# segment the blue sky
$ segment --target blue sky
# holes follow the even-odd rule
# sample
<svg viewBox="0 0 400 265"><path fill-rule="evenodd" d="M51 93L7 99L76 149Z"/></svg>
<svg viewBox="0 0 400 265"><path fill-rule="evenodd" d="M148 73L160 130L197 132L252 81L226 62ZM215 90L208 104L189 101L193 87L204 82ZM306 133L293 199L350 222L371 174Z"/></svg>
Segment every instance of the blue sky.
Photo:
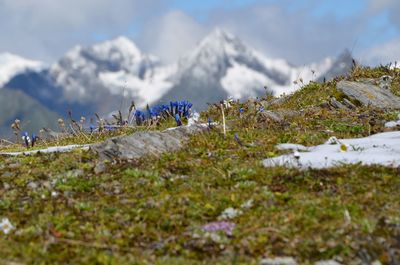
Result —
<svg viewBox="0 0 400 265"><path fill-rule="evenodd" d="M191 49L215 27L220 27L238 36L247 44L271 57L283 58L295 64L301 64L321 60L328 56L335 56L346 48L350 49L359 60L371 64L383 63L400 59L400 19L397 15L400 11L400 1L396 0L145 0L42 0L28 1L0 0L0 32L9 32L0 38L0 52L12 52L27 57L51 62L58 59L67 51L77 44L88 45L121 35L129 36L143 51L155 54L167 62L175 60Z"/></svg>

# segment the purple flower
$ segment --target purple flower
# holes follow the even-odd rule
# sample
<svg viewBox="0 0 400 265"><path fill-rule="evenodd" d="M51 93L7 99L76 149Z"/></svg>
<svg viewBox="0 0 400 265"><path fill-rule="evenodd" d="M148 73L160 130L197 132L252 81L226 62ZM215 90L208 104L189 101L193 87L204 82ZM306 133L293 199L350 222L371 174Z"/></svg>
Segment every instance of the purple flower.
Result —
<svg viewBox="0 0 400 265"><path fill-rule="evenodd" d="M216 222L212 222L202 226L202 230L205 232L224 232L226 235L231 236L233 233L233 231L236 226L236 224L231 222L222 221L218 221Z"/></svg>

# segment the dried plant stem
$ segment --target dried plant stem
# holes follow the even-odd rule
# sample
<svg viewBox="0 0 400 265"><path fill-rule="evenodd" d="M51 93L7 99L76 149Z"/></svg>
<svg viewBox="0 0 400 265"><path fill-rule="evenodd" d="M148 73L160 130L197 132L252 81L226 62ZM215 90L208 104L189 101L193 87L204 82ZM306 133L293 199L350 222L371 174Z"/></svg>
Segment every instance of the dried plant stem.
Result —
<svg viewBox="0 0 400 265"><path fill-rule="evenodd" d="M223 103L220 104L222 115L223 130L224 136L226 136L226 123L225 119L224 108Z"/></svg>
<svg viewBox="0 0 400 265"><path fill-rule="evenodd" d="M16 143L10 141L5 139L0 139L0 143L1 142L7 143L12 145L16 145Z"/></svg>

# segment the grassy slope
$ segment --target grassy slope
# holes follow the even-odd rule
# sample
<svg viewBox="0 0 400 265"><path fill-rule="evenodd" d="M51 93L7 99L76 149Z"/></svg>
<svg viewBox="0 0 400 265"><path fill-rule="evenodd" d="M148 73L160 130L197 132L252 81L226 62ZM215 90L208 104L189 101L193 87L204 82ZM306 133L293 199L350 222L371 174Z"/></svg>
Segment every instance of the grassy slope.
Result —
<svg viewBox="0 0 400 265"><path fill-rule="evenodd" d="M400 231L400 179L398 170L384 167L344 166L326 170L313 170L301 171L283 168L262 168L261 159L281 154L274 147L276 143L289 142L309 145L320 144L331 136L344 137L358 137L382 131L381 120L393 118L397 113L361 108L354 112L334 111L320 107L330 96L343 97L334 87L334 81L323 85L310 84L279 105L271 106L265 101L249 102L235 105L227 111L229 129L226 137L217 129L195 136L184 150L159 157L147 157L138 161L110 164L105 172L96 175L93 170L98 162L94 154L80 151L67 154L55 154L30 157L0 158L0 183L11 185L7 190L0 184L0 217L8 217L18 229L9 235L0 234L0 255L4 260L28 263L41 263L176 264L258 264L259 258L274 256L293 256L303 265L322 259L341 257L346 264L365 253L385 264L389 263L391 250L400 248L396 244ZM253 207L243 210L243 214L231 221L237 224L232 237L222 236L216 241L201 234L200 226L216 220L223 210L229 207L239 208L247 200L253 200ZM271 109L299 111L294 116L281 123L269 121L256 114L255 105L263 104ZM377 75L390 70L381 69L357 69L351 78ZM203 116L220 120L219 111L212 106ZM397 72L388 72L396 77L393 88L399 90ZM239 145L234 139L235 132L246 146ZM33 181L39 185L37 189L30 189L27 184ZM246 108L245 113L239 118L238 107ZM57 191L59 195L53 198L50 191ZM352 220L344 218L347 210Z"/></svg>

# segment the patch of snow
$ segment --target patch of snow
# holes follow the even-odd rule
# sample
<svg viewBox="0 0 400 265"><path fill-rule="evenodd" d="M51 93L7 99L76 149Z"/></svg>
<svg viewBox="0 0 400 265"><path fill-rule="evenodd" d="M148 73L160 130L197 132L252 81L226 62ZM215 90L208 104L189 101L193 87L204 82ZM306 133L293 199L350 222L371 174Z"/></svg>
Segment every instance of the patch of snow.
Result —
<svg viewBox="0 0 400 265"><path fill-rule="evenodd" d="M309 152L298 152L299 157L296 159L293 154L285 155L273 158L265 159L262 164L266 167L281 166L293 167L305 169L310 168L327 168L341 165L342 164L355 164L360 163L364 165L379 165L395 167L400 166L400 131L382 133L363 138L347 139L341 139L339 144L331 144L327 143L313 147L309 147L304 150ZM298 145L294 145L291 149L295 149ZM281 148L281 144L276 147ZM285 147L291 147L287 145Z"/></svg>
<svg viewBox="0 0 400 265"><path fill-rule="evenodd" d="M400 120L396 121L392 121L386 122L384 126L386 127L384 128L394 128L398 126L400 126Z"/></svg>
<svg viewBox="0 0 400 265"><path fill-rule="evenodd" d="M4 152L0 153L0 156L11 156L30 155L34 155L40 153L46 153L65 152L69 152L78 149L88 150L90 146L91 145L88 144L84 145L76 145L58 146L50 147L45 149L17 152Z"/></svg>
<svg viewBox="0 0 400 265"><path fill-rule="evenodd" d="M304 151L308 151L308 148L302 145L298 144L291 144L287 143L285 144L279 144L276 148L279 150L291 150Z"/></svg>
<svg viewBox="0 0 400 265"><path fill-rule="evenodd" d="M39 71L45 67L44 63L37 61L29 60L13 54L9 53L0 54L0 88L2 87L15 76L28 70Z"/></svg>

